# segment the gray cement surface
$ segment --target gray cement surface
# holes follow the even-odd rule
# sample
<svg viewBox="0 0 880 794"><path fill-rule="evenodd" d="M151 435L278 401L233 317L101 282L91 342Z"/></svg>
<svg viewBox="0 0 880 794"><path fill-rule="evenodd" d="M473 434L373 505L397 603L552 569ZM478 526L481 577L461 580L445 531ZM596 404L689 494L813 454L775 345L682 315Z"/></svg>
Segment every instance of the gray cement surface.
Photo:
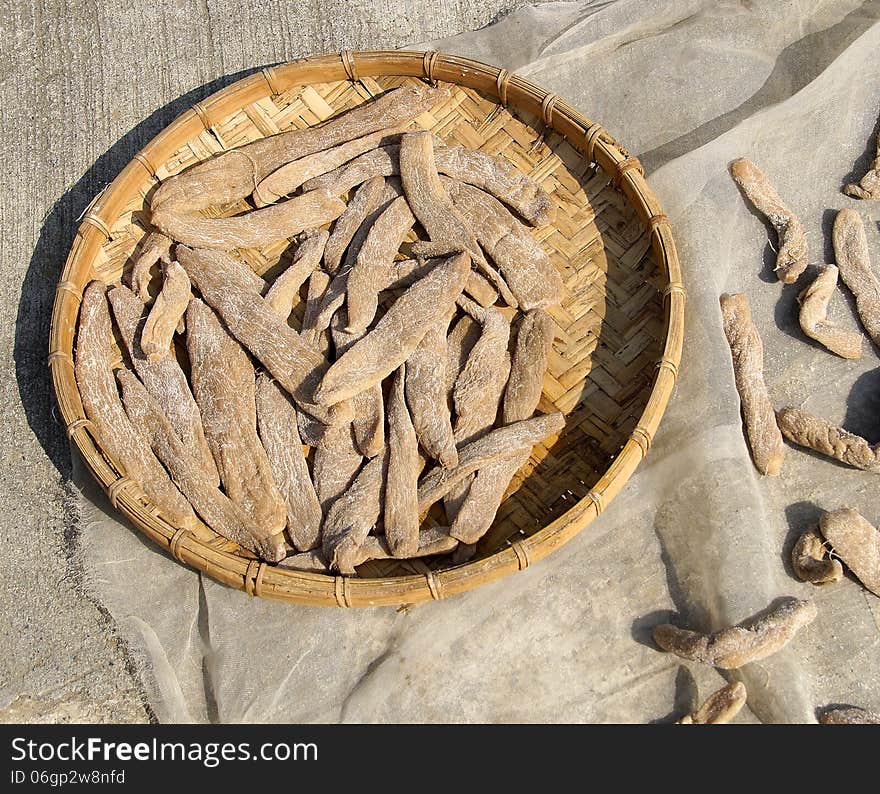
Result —
<svg viewBox="0 0 880 794"><path fill-rule="evenodd" d="M188 106L257 68L310 54L349 48L395 48L479 28L524 3L519 0L390 0L375 2L332 0L173 0L93 3L82 0L35 0L0 4L0 136L5 167L0 235L0 334L3 435L0 445L0 722L148 721L150 715L111 622L89 598L77 557L77 528L70 495L71 451L56 419L46 356L54 288L80 216L94 196L161 129Z"/></svg>

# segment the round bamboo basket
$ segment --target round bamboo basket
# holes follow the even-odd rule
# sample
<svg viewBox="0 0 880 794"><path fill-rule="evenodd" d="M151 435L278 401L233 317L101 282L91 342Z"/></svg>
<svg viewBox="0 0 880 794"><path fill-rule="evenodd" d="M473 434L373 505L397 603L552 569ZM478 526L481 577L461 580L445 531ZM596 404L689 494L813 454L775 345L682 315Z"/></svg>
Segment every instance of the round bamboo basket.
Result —
<svg viewBox="0 0 880 794"><path fill-rule="evenodd" d="M51 325L49 363L58 403L69 437L117 510L176 559L248 594L289 602L343 607L410 604L445 598L527 568L575 536L608 506L648 452L675 383L681 353L685 294L669 221L645 180L640 163L598 125L558 97L503 69L439 52L363 51L313 57L256 72L193 106L153 139L91 204L76 235L57 289ZM359 567L357 578L283 570L262 562L204 526L190 532L169 524L116 462L100 449L91 433L74 376L73 353L81 295L90 280L118 281L129 267L149 226L149 198L160 181L216 153L289 128L310 126L396 86L422 79L450 88L451 99L417 121L447 141L502 155L543 185L559 208L554 225L533 231L564 277L565 299L550 311L558 326L539 411L559 410L567 415L563 434L538 447L513 481L494 523L471 562L453 566L448 560L374 561ZM270 248L237 252L258 273L271 275L288 246L286 241Z"/></svg>

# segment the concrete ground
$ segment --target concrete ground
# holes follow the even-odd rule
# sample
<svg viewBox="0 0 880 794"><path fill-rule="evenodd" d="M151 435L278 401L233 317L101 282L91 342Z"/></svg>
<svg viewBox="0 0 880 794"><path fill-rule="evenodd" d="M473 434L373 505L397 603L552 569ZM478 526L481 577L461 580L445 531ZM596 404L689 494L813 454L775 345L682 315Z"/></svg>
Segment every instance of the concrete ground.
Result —
<svg viewBox="0 0 880 794"><path fill-rule="evenodd" d="M0 450L0 722L146 721L151 717L110 619L88 598L77 558L77 520L70 495L71 452L56 417L46 356L54 288L80 216L92 198L155 134L187 107L255 68L319 52L364 48L393 48L473 30L526 3L518 0L387 0L377 2L334 0L176 0L96 3L83 0L34 0L0 6L0 133L6 166L0 226L0 374L4 430Z"/></svg>

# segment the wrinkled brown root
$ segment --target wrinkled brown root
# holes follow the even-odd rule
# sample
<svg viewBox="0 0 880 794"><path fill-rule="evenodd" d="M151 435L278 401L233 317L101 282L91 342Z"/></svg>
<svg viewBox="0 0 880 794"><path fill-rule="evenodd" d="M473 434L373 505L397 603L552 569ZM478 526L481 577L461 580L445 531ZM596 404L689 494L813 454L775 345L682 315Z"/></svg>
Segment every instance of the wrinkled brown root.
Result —
<svg viewBox="0 0 880 794"><path fill-rule="evenodd" d="M747 691L745 685L741 682L734 682L723 687L714 693L702 704L698 710L682 718L677 724L726 724L735 718L747 701Z"/></svg>
<svg viewBox="0 0 880 794"><path fill-rule="evenodd" d="M837 582L842 578L843 572L841 563L836 559L830 558L828 551L817 528L814 527L803 533L794 546L791 556L794 572L799 579L817 585Z"/></svg>
<svg viewBox="0 0 880 794"><path fill-rule="evenodd" d="M827 311L829 302L836 288L838 277L838 268L832 265L822 267L815 281L801 292L798 298L800 305L799 324L806 335L819 342L832 352L846 359L859 359L862 354L862 335L854 331L847 331L827 320Z"/></svg>
<svg viewBox="0 0 880 794"><path fill-rule="evenodd" d="M865 587L876 595L880 595L880 532L853 508L843 508L838 510L825 513L820 518L819 527L822 534L831 546L835 554L841 558L846 565Z"/></svg>
<svg viewBox="0 0 880 794"><path fill-rule="evenodd" d="M736 385L741 401L742 418L755 466L762 474L774 476L779 474L785 457L785 447L775 416L763 375L763 344L752 320L745 294L721 295L721 306L724 329L731 351Z"/></svg>
<svg viewBox="0 0 880 794"><path fill-rule="evenodd" d="M755 208L764 215L774 228L779 236L779 247L775 269L779 280L785 283L794 283L808 265L808 252L805 231L800 221L784 203L764 173L750 160L742 158L733 162L729 168L732 177Z"/></svg>
<svg viewBox="0 0 880 794"><path fill-rule="evenodd" d="M682 658L726 669L736 669L748 663L763 659L775 653L787 644L802 627L809 624L818 615L814 602L795 599L789 599L769 614L753 623L747 628L735 626L710 634L704 634L676 627L668 623L654 627L653 637L659 647Z"/></svg>

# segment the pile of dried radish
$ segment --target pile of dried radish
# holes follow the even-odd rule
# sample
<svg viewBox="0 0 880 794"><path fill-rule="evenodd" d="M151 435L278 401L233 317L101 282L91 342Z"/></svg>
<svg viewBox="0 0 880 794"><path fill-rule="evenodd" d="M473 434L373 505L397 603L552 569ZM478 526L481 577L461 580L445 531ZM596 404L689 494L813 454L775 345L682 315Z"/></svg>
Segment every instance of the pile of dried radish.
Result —
<svg viewBox="0 0 880 794"><path fill-rule="evenodd" d="M560 433L565 421L560 413L536 414L555 326L545 309L562 299L562 279L527 227L553 223L555 207L545 190L503 158L444 143L412 122L448 96L445 89L420 85L400 87L316 127L273 135L196 165L162 183L150 200L153 226L130 271L130 286L93 281L84 291L76 345L76 376L85 411L100 445L172 525L192 529L198 517L214 530L265 560L295 569L351 573L367 560L449 554L465 560L491 525L510 482L538 444ZM233 254L237 248L262 246L299 236L290 264L270 285ZM232 217L208 217L202 210L246 199L253 208ZM442 499L447 526L422 520L430 507ZM154 298L149 290L158 265L162 287ZM114 322L123 353L122 367L114 350ZM292 313L305 292L303 320Z"/></svg>

